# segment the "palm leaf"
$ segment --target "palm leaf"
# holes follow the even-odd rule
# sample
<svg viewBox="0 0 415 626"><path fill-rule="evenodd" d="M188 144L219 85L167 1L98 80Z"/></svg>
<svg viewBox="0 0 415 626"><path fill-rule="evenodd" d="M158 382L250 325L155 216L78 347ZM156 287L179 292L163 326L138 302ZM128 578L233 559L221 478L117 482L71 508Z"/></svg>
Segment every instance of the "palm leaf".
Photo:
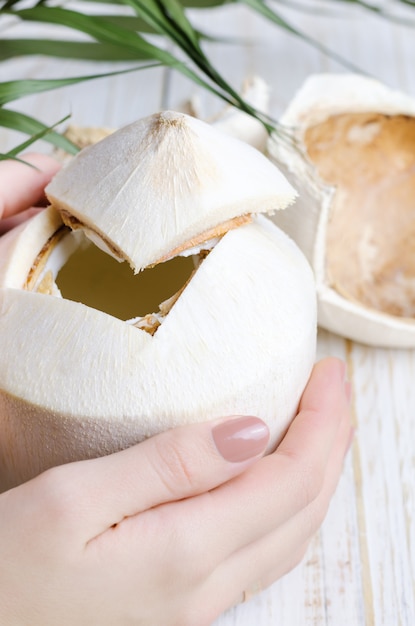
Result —
<svg viewBox="0 0 415 626"><path fill-rule="evenodd" d="M78 150L76 146L62 135L53 130L57 125L66 120L68 116L59 121L51 127L46 125L35 119L22 113L8 109L0 108L0 126L15 130L31 136L29 140L18 146L6 154L13 156L39 139L42 138L53 145L62 149L71 154L75 154Z"/></svg>
<svg viewBox="0 0 415 626"><path fill-rule="evenodd" d="M113 72L60 79L29 79L4 82L0 83L0 106L21 98L25 96L43 92L95 79L117 75L125 73L129 73L138 69L143 69L144 65L138 68L136 67ZM159 64L153 63L144 67L154 67Z"/></svg>
<svg viewBox="0 0 415 626"><path fill-rule="evenodd" d="M17 56L41 55L58 58L99 61L110 61L114 62L123 61L141 61L147 59L147 56L143 57L139 52L117 46L113 44L97 42L90 42L68 41L44 39L2 39L0 46L0 61L10 59Z"/></svg>
<svg viewBox="0 0 415 626"><path fill-rule="evenodd" d="M211 65L203 53L198 42L198 37L185 16L183 8L176 0L170 0L162 2L134 0L126 0L137 12L138 16L146 20L158 33L163 35L180 47L202 72L202 74L197 73L187 64L179 60L171 53L150 43L138 33L130 31L99 17L87 15L74 11L58 7L35 6L35 8L18 10L8 9L8 13L27 21L39 21L66 26L87 34L100 42L113 44L132 51L137 50L143 57L157 61L180 72L195 83L231 104L257 117L270 130L274 130L263 117L241 99L239 95L220 75ZM203 73L209 80L203 78Z"/></svg>
<svg viewBox="0 0 415 626"><path fill-rule="evenodd" d="M17 147L18 150L26 148L29 145L41 138L55 146L59 147L72 154L76 153L77 149L69 140L52 130L59 122L50 127L35 119L25 114L7 109L2 106L22 97L90 80L128 72L134 71L138 68L130 68L130 69L101 74L62 79L36 80L23 80L11 81L0 83L0 126L8 128L22 132L31 136L28 143L25 142ZM15 148L3 156L5 159L9 154L11 158L17 153ZM139 68L153 67L157 64L153 63Z"/></svg>
<svg viewBox="0 0 415 626"><path fill-rule="evenodd" d="M166 0L162 2L155 0L124 0L129 4L134 7L138 14L150 22L155 29L162 35L167 38L179 47L210 82L208 82L184 64L172 66L190 78L230 104L237 107L255 117L262 123L269 132L277 130L278 125L275 120L271 120L246 103L232 87L211 64L201 48L198 37L187 18L181 3L176 0Z"/></svg>
<svg viewBox="0 0 415 626"><path fill-rule="evenodd" d="M238 0L181 0L181 5L186 8L193 8L202 9L213 8L221 6L225 4L232 4L237 3ZM85 1L93 2L101 4L124 5L125 4L124 0L87 0Z"/></svg>
<svg viewBox="0 0 415 626"><path fill-rule="evenodd" d="M53 132L53 128L67 120L69 117L68 115L60 120L54 125L50 127L45 127L25 141L21 143L12 150L7 153L0 153L0 160L11 159L17 160L27 164L26 161L16 158L18 153L23 151L31 145L36 141L40 139L44 138L49 134Z"/></svg>
<svg viewBox="0 0 415 626"><path fill-rule="evenodd" d="M260 120L269 132L278 128L277 122L256 111L246 103L213 65L202 50L201 42L208 37L193 28L186 15L186 8L201 9L213 8L225 4L243 4L250 10L260 15L279 28L308 43L351 70L361 72L359 68L294 26L277 11L270 7L271 0L178 0L85 0L85 7L88 2L116 6L130 6L135 13L131 15L114 15L109 12L91 15L59 6L49 6L47 0L41 0L34 6L27 8L27 2L20 8L20 0L5 0L0 9L0 15L12 15L22 21L46 23L71 29L88 35L92 41L76 41L20 39L1 40L0 60L19 55L42 54L50 56L93 60L151 62L169 67L180 72L199 86ZM106 74L45 81L12 81L0 84L0 105L29 94L119 73L112 72ZM328 6L354 5L387 19L402 20L399 16L391 15L383 6L364 0L328 0ZM298 9L305 10L297 0L272 0L276 3ZM155 33L161 37L161 47L149 42L141 33ZM173 53L166 49L165 44L172 44L186 56L184 61L178 59ZM415 7L415 0L395 0L402 6ZM22 124L27 129L31 124ZM37 133L44 132L38 127ZM4 118L5 110L0 110ZM0 126L4 122L0 116ZM405 24L412 23L406 19Z"/></svg>

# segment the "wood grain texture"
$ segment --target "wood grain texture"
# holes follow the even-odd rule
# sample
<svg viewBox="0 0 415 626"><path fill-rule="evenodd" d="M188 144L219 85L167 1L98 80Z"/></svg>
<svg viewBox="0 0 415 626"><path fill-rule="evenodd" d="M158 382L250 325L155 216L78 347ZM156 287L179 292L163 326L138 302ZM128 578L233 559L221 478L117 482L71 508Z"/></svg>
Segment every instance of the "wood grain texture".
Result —
<svg viewBox="0 0 415 626"><path fill-rule="evenodd" d="M353 408L357 435L345 463L343 475L322 529L312 542L303 563L285 577L247 603L239 605L216 620L216 626L414 626L415 618L415 351L373 349L347 341L323 331L319 335L318 356L336 355L347 360L349 376L353 384ZM277 118L306 77L312 72L345 71L338 63L294 37L271 26L245 9L228 6L205 14L193 12L194 20L204 31L240 38L243 44L210 43L206 50L236 88L247 75L261 75L271 86L271 112ZM191 96L198 97L203 114L207 116L220 110L222 105L181 76L161 69L92 82L21 100L14 106L51 124L70 112L74 122L81 125L120 126L160 108L178 108ZM327 3L314 1L307 4L314 10L310 13L277 7L295 26L346 57L366 72L415 96L415 75L413 63L415 48L414 27L397 25L354 7L339 5L330 17L316 16L318 6L327 8ZM12 60L0 65L0 79L70 76L110 69L109 65L33 58L26 60ZM0 129L0 143L3 151L15 144L17 135ZM409 21L415 22L415 12L403 9L399 12ZM395 2L385 2L385 6L394 7Z"/></svg>

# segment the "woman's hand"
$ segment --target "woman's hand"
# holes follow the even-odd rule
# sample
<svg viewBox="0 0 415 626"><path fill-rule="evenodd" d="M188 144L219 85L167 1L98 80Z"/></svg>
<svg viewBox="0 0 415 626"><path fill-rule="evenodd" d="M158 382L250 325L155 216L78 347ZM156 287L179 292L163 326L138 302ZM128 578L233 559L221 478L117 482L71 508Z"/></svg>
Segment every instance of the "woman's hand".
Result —
<svg viewBox="0 0 415 626"><path fill-rule="evenodd" d="M122 452L107 457L60 466L0 496L0 624L42 626L107 626L134 624L150 626L207 626L224 610L281 577L300 561L310 540L322 522L342 469L343 460L352 436L343 363L334 358L317 363L303 397L299 413L275 453L260 459L268 440L268 429L259 419L246 417L176 428Z"/></svg>
<svg viewBox="0 0 415 626"><path fill-rule="evenodd" d="M174 429L112 456L57 467L18 487L0 495L0 623L9 626L123 626L129 624L144 626L207 626L222 612L282 576L301 560L310 539L321 524L340 475L345 453L350 443L352 430L348 405L349 385L344 381L345 365L334 358L317 363L301 401L299 412L275 453L262 458L269 437L266 425L255 417L234 418ZM25 155L38 169L10 161L0 164L0 205L7 227L27 216L26 209L42 201L44 187L60 165L43 155Z"/></svg>
<svg viewBox="0 0 415 626"><path fill-rule="evenodd" d="M60 165L55 159L39 153L26 153L21 158L32 166L17 161L7 160L0 163L0 235L37 213L45 203L44 188L56 172L60 169Z"/></svg>

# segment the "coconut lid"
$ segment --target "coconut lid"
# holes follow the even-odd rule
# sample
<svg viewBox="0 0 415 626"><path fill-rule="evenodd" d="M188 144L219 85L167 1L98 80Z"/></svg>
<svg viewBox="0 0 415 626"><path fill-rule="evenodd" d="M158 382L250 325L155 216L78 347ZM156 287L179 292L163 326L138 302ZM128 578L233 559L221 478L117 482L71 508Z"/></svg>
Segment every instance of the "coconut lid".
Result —
<svg viewBox="0 0 415 626"><path fill-rule="evenodd" d="M185 246L203 233L208 232L207 239L214 236L216 227L240 216L258 213L271 213L288 205L295 199L296 193L280 171L261 153L247 144L222 133L206 123L184 114L166 111L140 120L117 131L94 145L84 149L63 169L56 175L45 190L49 200L61 213L65 222L74 228L82 228L93 241L121 260L127 260L135 272L170 256L173 251Z"/></svg>

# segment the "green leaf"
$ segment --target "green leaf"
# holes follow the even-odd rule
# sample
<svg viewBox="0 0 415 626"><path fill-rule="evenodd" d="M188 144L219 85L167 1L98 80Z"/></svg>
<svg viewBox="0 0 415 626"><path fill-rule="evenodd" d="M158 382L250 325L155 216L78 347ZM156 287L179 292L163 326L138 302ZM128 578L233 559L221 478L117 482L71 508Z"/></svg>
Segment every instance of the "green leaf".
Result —
<svg viewBox="0 0 415 626"><path fill-rule="evenodd" d="M111 23L128 30L141 32L148 33L153 33L153 30L146 21L141 19L134 15L115 15L103 14L99 16Z"/></svg>
<svg viewBox="0 0 415 626"><path fill-rule="evenodd" d="M85 4L89 2L115 6L120 5L133 7L135 15L115 15L111 14L89 15L59 6L49 6L46 0L40 0L33 8L17 9L20 0L5 0L0 11L27 21L53 24L67 27L90 36L93 41L86 42L22 39L0 41L0 60L19 55L40 54L57 57L112 61L136 61L151 60L180 72L195 83L231 104L256 117L271 131L279 124L251 108L239 95L212 64L201 48L201 42L205 36L193 28L186 15L185 8L208 9L227 4L243 4L280 28L303 40L349 69L362 73L360 69L304 32L300 31L276 11L271 8L266 0L167 0L85 0ZM12 81L0 84L0 104L9 102L22 96L75 83L144 68L140 66L132 69L90 76L44 81ZM348 3L353 4L380 16L407 24L412 22L386 12L382 5L363 0L332 0L327 4L333 7ZM178 59L162 45L158 47L140 35L140 33L157 33L165 43L174 43L193 65ZM298 2L287 0L272 0L299 10L307 10ZM415 0L395 0L402 5L415 7Z"/></svg>
<svg viewBox="0 0 415 626"><path fill-rule="evenodd" d="M194 46L199 47L199 38L196 32L191 25L185 14L183 7L177 0L163 0L165 1L159 4L163 7L163 13L167 20L175 23L176 27Z"/></svg>
<svg viewBox="0 0 415 626"><path fill-rule="evenodd" d="M180 4L171 0L165 0L161 3L156 0L125 0L125 3L133 7L138 14L149 23L156 32L165 36L175 43L182 49L187 52L189 38L193 45L197 45L198 38L195 32L190 25L185 17L183 9Z"/></svg>
<svg viewBox="0 0 415 626"><path fill-rule="evenodd" d="M134 61L147 60L147 56L140 58L140 52L125 48L121 48L116 45L106 43L40 39L5 39L0 41L0 61L12 58L18 56L41 55L57 58L62 58L99 61Z"/></svg>
<svg viewBox="0 0 415 626"><path fill-rule="evenodd" d="M239 108L257 118L266 128L270 132L275 131L275 123L271 122L245 102L233 88L210 63L200 46L198 38L195 34L180 4L175 0L125 0L145 19L149 19L151 24L159 30L159 34L166 36L172 41L176 43L203 74L213 82L208 83L184 64L177 64L173 66L194 81L220 97L228 103Z"/></svg>
<svg viewBox="0 0 415 626"><path fill-rule="evenodd" d="M115 24L110 23L106 20L94 15L90 16L74 11L58 7L51 7L37 6L32 9L24 9L16 11L10 13L23 20L34 22L38 21L46 23L58 24L84 33L90 36L97 41L112 44L131 51L138 51L140 58L155 59L166 65L173 64L174 57L164 50L148 42L142 37L138 33L130 31Z"/></svg>
<svg viewBox="0 0 415 626"><path fill-rule="evenodd" d="M236 3L234 2L238 0L182 0L181 3L183 7L190 8L199 8L203 9L208 8L212 8L224 5L225 4ZM121 5L125 4L124 0L86 0L94 3L106 4Z"/></svg>
<svg viewBox="0 0 415 626"><path fill-rule="evenodd" d="M21 143L13 149L5 154L1 154L2 158L12 158L16 156L20 152L21 152L38 140L46 137L50 133L51 133L56 126L70 118L69 114L63 118L53 125L49 127L45 127L27 140Z"/></svg>
<svg viewBox="0 0 415 626"><path fill-rule="evenodd" d="M20 152L20 146L23 146L23 149L40 138L44 139L55 146L63 149L71 154L76 154L78 148L71 142L63 136L52 129L57 125L66 120L68 116L50 127L31 117L22 113L0 107L0 125L32 136L28 144L25 142L10 152L15 153Z"/></svg>
<svg viewBox="0 0 415 626"><path fill-rule="evenodd" d="M117 75L134 71L138 69L143 69L143 66L107 73L60 79L31 79L11 81L0 83L0 106L25 96L52 90L66 86L83 82L99 78ZM154 64L151 64L144 67L154 67Z"/></svg>
<svg viewBox="0 0 415 626"><path fill-rule="evenodd" d="M210 84L185 63L180 61L171 53L148 42L137 33L126 30L96 16L89 16L73 11L57 7L51 7L37 6L33 9L25 9L11 12L12 14L29 21L41 21L64 25L83 32L102 42L115 44L132 50L136 50L152 59L156 59L162 64L173 68L180 72L198 85L218 96L230 104L242 107L246 111L256 114L252 108L245 104L238 94L229 86L211 66L201 51L197 41L197 36L189 37L184 30L192 28L189 23L184 29L183 14L180 18L181 22L179 29L170 15L165 15L160 9L161 2L132 0L128 3L141 10L141 17L147 20L159 30L160 34L167 33L171 40L177 41L185 52L208 77L214 81ZM175 10L176 20L178 13L178 6Z"/></svg>

